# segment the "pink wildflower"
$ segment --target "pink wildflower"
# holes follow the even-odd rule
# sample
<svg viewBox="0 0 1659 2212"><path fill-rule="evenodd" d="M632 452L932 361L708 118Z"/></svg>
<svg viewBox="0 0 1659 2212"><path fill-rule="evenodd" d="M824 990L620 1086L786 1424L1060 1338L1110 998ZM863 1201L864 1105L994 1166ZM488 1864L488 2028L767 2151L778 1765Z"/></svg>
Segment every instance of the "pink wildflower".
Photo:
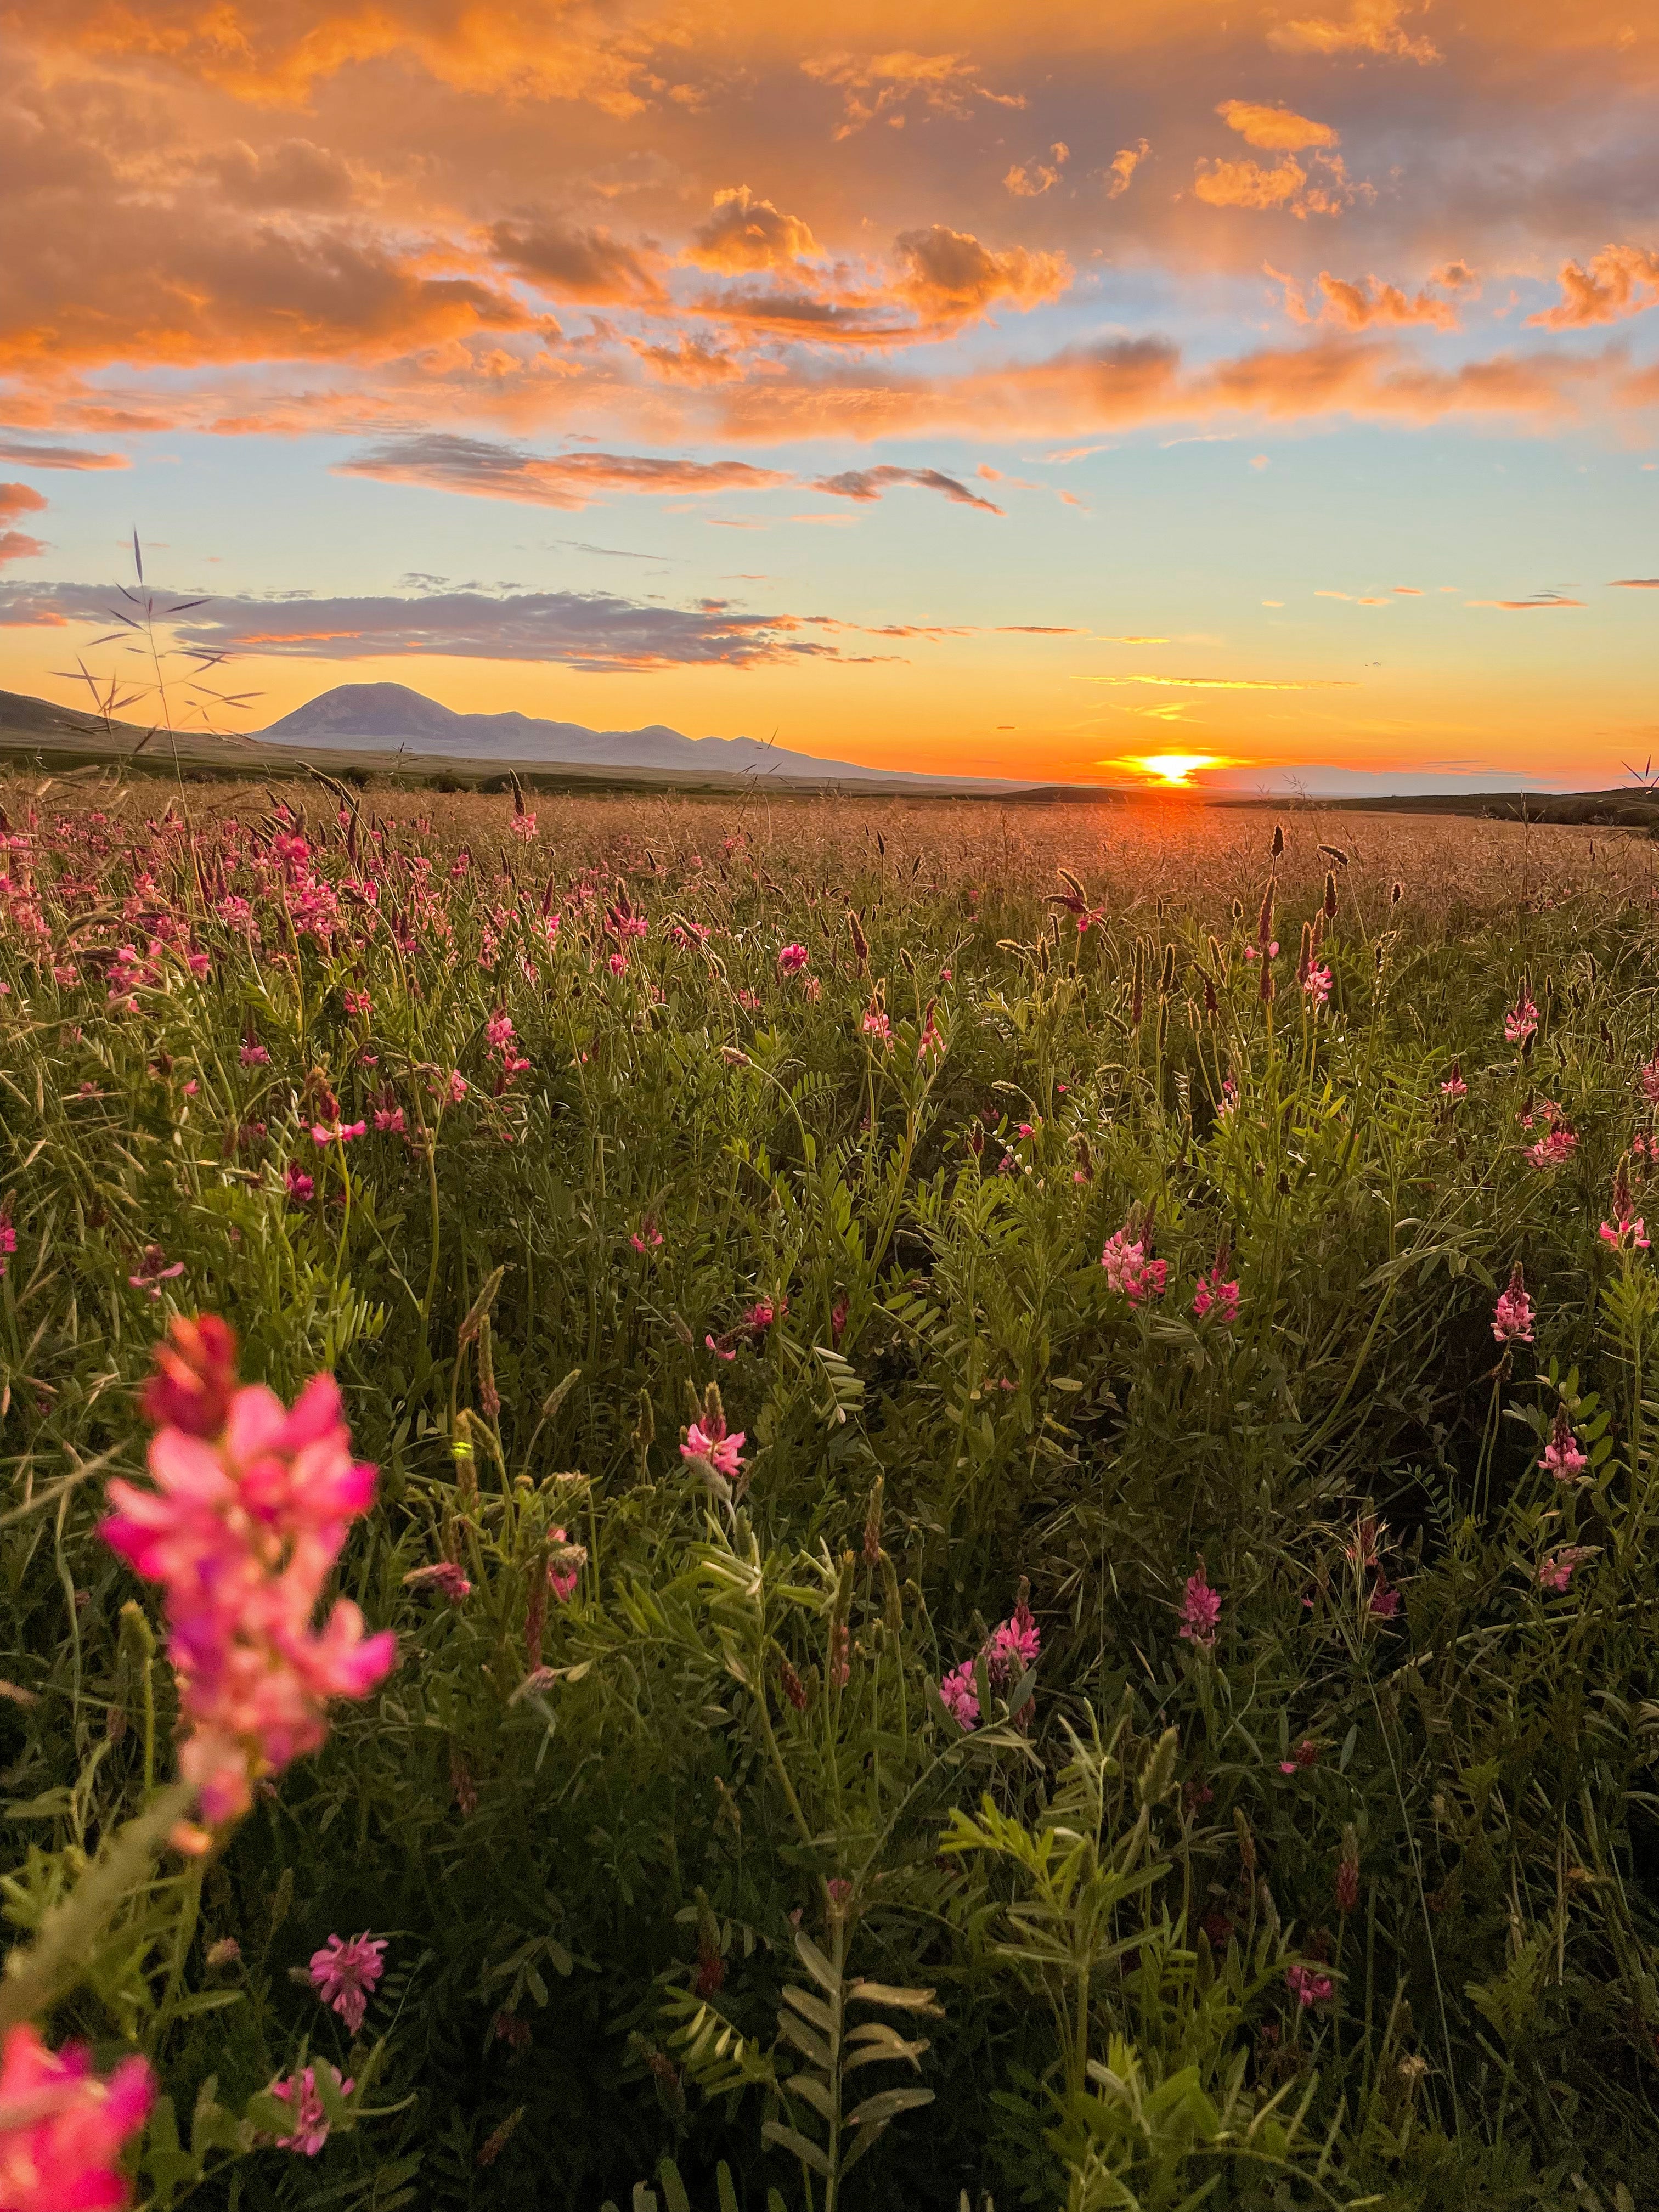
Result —
<svg viewBox="0 0 1659 2212"><path fill-rule="evenodd" d="M405 1132L405 1121L404 1109L399 1106L395 1108L379 1108L374 1113L374 1125L378 1133L401 1134Z"/></svg>
<svg viewBox="0 0 1659 2212"><path fill-rule="evenodd" d="M532 811L515 812L509 823L509 829L512 834L526 843L535 841L538 836L537 816Z"/></svg>
<svg viewBox="0 0 1659 2212"><path fill-rule="evenodd" d="M781 948L777 957L777 964L780 973L786 977L793 977L801 973L808 964L809 957L807 948L798 943L792 943Z"/></svg>
<svg viewBox="0 0 1659 2212"><path fill-rule="evenodd" d="M434 1589L453 1605L461 1603L471 1594L472 1585L457 1564L444 1560L410 1571L403 1577L404 1586L417 1589Z"/></svg>
<svg viewBox="0 0 1659 2212"><path fill-rule="evenodd" d="M885 1049L891 1049L894 1042L890 1018L884 1010L876 1000L872 1000L861 1018L860 1026L861 1031L873 1039Z"/></svg>
<svg viewBox="0 0 1659 2212"><path fill-rule="evenodd" d="M309 1202L314 1195L315 1186L313 1178L298 1168L296 1164L289 1163L285 1169L285 1182L289 1198L292 1203L303 1204Z"/></svg>
<svg viewBox="0 0 1659 2212"><path fill-rule="evenodd" d="M368 1015L373 1008L370 994L365 991L346 988L343 994L343 1007L348 1015L357 1017Z"/></svg>
<svg viewBox="0 0 1659 2212"><path fill-rule="evenodd" d="M1462 1073L1460 1061L1455 1059L1450 1077L1440 1085L1441 1095L1455 1103L1468 1096L1468 1086Z"/></svg>
<svg viewBox="0 0 1659 2212"><path fill-rule="evenodd" d="M1515 1265L1507 1287L1500 1296L1494 1309L1492 1331L1495 1340L1503 1344L1534 1341L1534 1304L1525 1291L1522 1267L1519 1262Z"/></svg>
<svg viewBox="0 0 1659 2212"><path fill-rule="evenodd" d="M1369 1611L1371 1616L1379 1620L1391 1620L1397 1614L1401 1602L1401 1591L1389 1584L1385 1575L1379 1566L1369 1603Z"/></svg>
<svg viewBox="0 0 1659 2212"><path fill-rule="evenodd" d="M1531 1146L1525 1149L1525 1156L1530 1164L1541 1170L1556 1168L1564 1164L1576 1149L1578 1140L1575 1133L1563 1122L1553 1122L1542 1138Z"/></svg>
<svg viewBox="0 0 1659 2212"><path fill-rule="evenodd" d="M1333 982L1332 969L1327 965L1314 965L1310 967L1304 979L1303 988L1316 1012L1322 1008L1328 1000Z"/></svg>
<svg viewBox="0 0 1659 2212"><path fill-rule="evenodd" d="M0 1211L0 1279L7 1273L9 1255L15 1254L17 1248L16 1232L9 1213Z"/></svg>
<svg viewBox="0 0 1659 2212"><path fill-rule="evenodd" d="M272 2082L268 2094L293 2108L295 2125L289 2136L276 2138L276 2146L312 2158L319 2154L331 2129L315 2083L315 2068L309 2065L289 2079ZM327 2068L343 2094L349 2094L356 2085L352 2080L341 2080L333 2067Z"/></svg>
<svg viewBox="0 0 1659 2212"><path fill-rule="evenodd" d="M269 1064L270 1058L269 1049L251 1037L245 1041L240 1049L240 1063L247 1066Z"/></svg>
<svg viewBox="0 0 1659 2212"><path fill-rule="evenodd" d="M988 1672L994 1684L1002 1680L1016 1679L1036 1662L1040 1651L1041 1632L1028 1607L1022 1600L1012 1616L994 1631L985 1647Z"/></svg>
<svg viewBox="0 0 1659 2212"><path fill-rule="evenodd" d="M453 1070L448 1079L448 1093L451 1103L459 1104L466 1096L469 1086L466 1080L458 1070Z"/></svg>
<svg viewBox="0 0 1659 2212"><path fill-rule="evenodd" d="M154 1243L146 1246L138 1271L128 1277L131 1287L146 1290L152 1301L160 1301L160 1283L182 1275L185 1270L183 1262L167 1263L163 1249Z"/></svg>
<svg viewBox="0 0 1659 2212"><path fill-rule="evenodd" d="M1650 1242L1646 1235L1644 1219L1640 1218L1632 1218L1621 1213L1616 1224L1604 1220L1601 1223L1598 1233L1601 1241L1616 1249L1648 1249Z"/></svg>
<svg viewBox="0 0 1659 2212"><path fill-rule="evenodd" d="M737 1355L736 1350L728 1340L717 1340L711 1333L705 1333L705 1346L716 1358L728 1364L735 1361Z"/></svg>
<svg viewBox="0 0 1659 2212"><path fill-rule="evenodd" d="M1513 1008L1505 1015L1504 1033L1507 1042L1519 1045L1534 1033L1538 1024L1538 1008L1529 996L1523 993Z"/></svg>
<svg viewBox="0 0 1659 2212"><path fill-rule="evenodd" d="M1591 1547L1566 1547L1547 1555L1540 1565L1538 1579L1543 1589L1558 1594L1567 1589L1576 1569L1583 1560L1592 1555Z"/></svg>
<svg viewBox="0 0 1659 2212"><path fill-rule="evenodd" d="M629 965L627 956L618 950L609 956L607 964L610 971L613 975L620 976L627 972Z"/></svg>
<svg viewBox="0 0 1659 2212"><path fill-rule="evenodd" d="M246 1812L253 1783L319 1747L327 1735L326 1705L331 1697L363 1698L394 1663L396 1639L388 1632L365 1637L361 1613L349 1600L339 1600L319 1630L312 1624L350 1522L364 1512L373 1494L375 1469L351 1460L337 1387L330 1376L315 1376L290 1412L264 1387L240 1385L230 1395L222 1433L212 1439L180 1426L162 1425L149 1447L152 1489L115 1480L107 1487L116 1513L101 1525L104 1538L147 1579L161 1582L185 1736L178 1757L181 1775L199 1788L202 1816L215 1827Z"/></svg>
<svg viewBox="0 0 1659 2212"><path fill-rule="evenodd" d="M578 1585L580 1569L588 1557L586 1547L571 1542L563 1528L556 1528L550 1531L550 1540L556 1548L550 1558L548 1567L548 1583L557 1601L562 1604L568 1602Z"/></svg>
<svg viewBox="0 0 1659 2212"><path fill-rule="evenodd" d="M383 1974L387 1939L372 1939L366 1933L346 1942L332 1934L324 1947L313 1954L310 1962L310 1980L320 2000L341 2017L353 2035L362 2027L368 1998Z"/></svg>
<svg viewBox="0 0 1659 2212"><path fill-rule="evenodd" d="M222 1433L237 1384L237 1341L234 1330L221 1317L209 1314L193 1319L178 1316L171 1324L170 1341L155 1347L156 1371L146 1385L142 1402L145 1418L158 1427L171 1426L195 1437L213 1438Z"/></svg>
<svg viewBox="0 0 1659 2212"><path fill-rule="evenodd" d="M1588 1465L1588 1456L1578 1442L1565 1407L1563 1403L1558 1407L1552 1430L1551 1440L1543 1451L1541 1463L1559 1481L1575 1480Z"/></svg>
<svg viewBox="0 0 1659 2212"><path fill-rule="evenodd" d="M1217 1326L1231 1326L1237 1318L1241 1287L1237 1280L1222 1280L1222 1265L1218 1262L1210 1272L1200 1279L1193 1301L1193 1310L1197 1318L1202 1321L1213 1311Z"/></svg>
<svg viewBox="0 0 1659 2212"><path fill-rule="evenodd" d="M367 1124L362 1119L349 1124L337 1118L331 1124L313 1124L312 1130L313 1140L320 1147L334 1143L342 1145L366 1133Z"/></svg>
<svg viewBox="0 0 1659 2212"><path fill-rule="evenodd" d="M1112 1235L1103 1248L1100 1263L1106 1273L1109 1288L1126 1296L1133 1306L1163 1297L1167 1283L1167 1262L1149 1257L1143 1231L1141 1238L1133 1237L1128 1224Z"/></svg>
<svg viewBox="0 0 1659 2212"><path fill-rule="evenodd" d="M943 1677L939 1685L940 1698L964 1732L970 1732L977 1724L980 1714L974 1662L966 1660Z"/></svg>
<svg viewBox="0 0 1659 2212"><path fill-rule="evenodd" d="M1334 1984L1332 1977L1310 1967L1297 1966L1285 1970L1286 1987L1302 2008L1308 2008L1329 2000L1334 1994Z"/></svg>
<svg viewBox="0 0 1659 2212"><path fill-rule="evenodd" d="M1207 1650L1214 1648L1221 1607L1219 1594L1208 1585L1203 1560L1186 1583L1182 1611L1181 1638Z"/></svg>
<svg viewBox="0 0 1659 2212"><path fill-rule="evenodd" d="M142 2127L154 2102L155 2086L148 2062L137 2056L122 2060L106 2079L93 2073L91 2053L86 2045L68 2045L55 2054L46 2048L33 2026L22 2022L9 2030L0 2053L0 2207L6 2212L110 2212L130 2203L129 2184L118 2163L124 2142Z"/></svg>
<svg viewBox="0 0 1659 2212"><path fill-rule="evenodd" d="M704 1462L727 1480L738 1479L744 1468L739 1449L746 1438L744 1431L727 1431L722 1417L712 1419L706 1412L701 1421L695 1421L687 1427L680 1449L682 1457L690 1462Z"/></svg>
<svg viewBox="0 0 1659 2212"><path fill-rule="evenodd" d="M661 1246L665 1241L653 1216L647 1214L641 1218L639 1229L630 1233L629 1243L636 1252L641 1254Z"/></svg>
<svg viewBox="0 0 1659 2212"><path fill-rule="evenodd" d="M492 1048L504 1049L510 1044L514 1034L514 1026L511 1018L502 1009L497 1009L485 1025L485 1037Z"/></svg>

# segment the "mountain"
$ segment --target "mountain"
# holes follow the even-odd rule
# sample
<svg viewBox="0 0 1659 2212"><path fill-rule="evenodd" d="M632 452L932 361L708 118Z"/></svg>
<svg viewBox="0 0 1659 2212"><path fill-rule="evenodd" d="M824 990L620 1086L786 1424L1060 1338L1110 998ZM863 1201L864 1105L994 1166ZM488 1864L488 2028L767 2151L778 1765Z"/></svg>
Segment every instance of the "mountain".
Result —
<svg viewBox="0 0 1659 2212"><path fill-rule="evenodd" d="M402 747L412 753L514 763L522 765L576 765L799 781L865 781L919 787L1013 790L1018 785L972 777L938 778L822 759L745 738L694 739L661 724L626 731L597 731L577 724L526 716L517 711L493 714L459 714L404 685L383 683L337 686L281 718L258 735L268 744L312 747Z"/></svg>

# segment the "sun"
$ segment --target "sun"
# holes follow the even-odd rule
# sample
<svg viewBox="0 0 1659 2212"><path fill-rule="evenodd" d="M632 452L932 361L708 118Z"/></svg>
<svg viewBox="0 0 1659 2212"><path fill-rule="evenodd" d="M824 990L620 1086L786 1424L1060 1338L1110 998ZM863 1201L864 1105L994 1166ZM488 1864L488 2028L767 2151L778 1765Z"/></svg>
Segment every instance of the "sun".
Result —
<svg viewBox="0 0 1659 2212"><path fill-rule="evenodd" d="M1228 764L1222 757L1206 753L1169 754L1131 757L1119 764L1139 771L1155 785L1172 788L1191 788L1190 779L1194 771Z"/></svg>

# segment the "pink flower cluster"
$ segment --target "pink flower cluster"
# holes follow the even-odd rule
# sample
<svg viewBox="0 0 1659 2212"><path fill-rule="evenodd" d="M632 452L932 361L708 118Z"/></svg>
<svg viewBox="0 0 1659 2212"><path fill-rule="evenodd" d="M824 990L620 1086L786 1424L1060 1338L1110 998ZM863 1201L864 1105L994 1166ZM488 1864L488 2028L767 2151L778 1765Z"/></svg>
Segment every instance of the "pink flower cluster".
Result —
<svg viewBox="0 0 1659 2212"><path fill-rule="evenodd" d="M1529 995L1523 993L1504 1018L1504 1034L1507 1041L1515 1044L1522 1043L1535 1032L1538 1025L1538 1008Z"/></svg>
<svg viewBox="0 0 1659 2212"><path fill-rule="evenodd" d="M129 2186L118 2162L123 2145L144 2123L155 2098L155 2082L147 2062L138 2056L122 2060L106 2079L93 2073L90 2051L83 2045L68 2046L55 2054L46 2050L33 2025L21 2024L9 2030L0 2053L0 2207L6 2212L108 2212L129 2203Z"/></svg>
<svg viewBox="0 0 1659 2212"><path fill-rule="evenodd" d="M1167 1263L1149 1255L1149 1233L1144 1230L1136 1237L1128 1224L1109 1237L1103 1249L1100 1264L1105 1271L1110 1289L1125 1296L1132 1305L1139 1305L1163 1297L1167 1284Z"/></svg>
<svg viewBox="0 0 1659 2212"><path fill-rule="evenodd" d="M1516 1263L1507 1286L1498 1300L1493 1313L1492 1334L1500 1345L1516 1342L1531 1343L1534 1340L1534 1309L1526 1291L1522 1267Z"/></svg>
<svg viewBox="0 0 1659 2212"><path fill-rule="evenodd" d="M1040 1650L1041 1632L1023 1598L1012 1615L993 1632L978 1655L985 1660L989 1686L1000 1692L1014 1685L1036 1664ZM980 1719L975 1660L968 1660L949 1672L939 1683L940 1698L964 1732L972 1731Z"/></svg>
<svg viewBox="0 0 1659 2212"><path fill-rule="evenodd" d="M321 2001L341 2017L353 2035L362 2027L368 2000L383 1973L387 1939L373 1939L367 1933L347 1941L331 1934L325 1946L312 1954L309 1968L311 1984Z"/></svg>
<svg viewBox="0 0 1659 2212"><path fill-rule="evenodd" d="M1193 1311L1200 1322L1213 1315L1216 1326L1231 1326L1237 1318L1240 1298L1240 1285L1238 1280L1223 1280L1224 1262L1219 1261L1206 1273L1200 1277L1193 1298Z"/></svg>
<svg viewBox="0 0 1659 2212"><path fill-rule="evenodd" d="M276 2138L277 2147L309 2157L316 2157L326 2141L331 2127L316 2085L316 2068L309 2065L289 2078L271 2083L269 2094L294 2110L295 2125L291 2134ZM349 2095L356 2084L351 2079L342 2080L332 2067L326 2068L343 2095Z"/></svg>
<svg viewBox="0 0 1659 2212"><path fill-rule="evenodd" d="M145 1577L163 1583L172 1659L187 1735L179 1753L181 1775L198 1788L203 1817L216 1826L247 1811L254 1782L319 1747L326 1737L329 1698L364 1697L393 1666L396 1640L389 1632L366 1637L358 1607L339 1599L319 1631L313 1621L349 1525L370 1504L376 1470L351 1459L337 1386L329 1375L314 1376L290 1413L268 1389L238 1382L234 1334L216 1316L176 1323L146 1399L146 1412L160 1425L148 1455L154 1489L112 1480L108 1494L117 1511L101 1528L106 1540Z"/></svg>
<svg viewBox="0 0 1659 2212"><path fill-rule="evenodd" d="M1552 1430L1551 1440L1543 1451L1541 1463L1559 1481L1575 1481L1588 1466L1588 1456L1578 1442L1565 1406L1558 1406Z"/></svg>
<svg viewBox="0 0 1659 2212"><path fill-rule="evenodd" d="M1180 1639L1192 1641L1198 1648L1206 1650L1214 1649L1221 1607L1220 1595L1207 1583L1206 1567L1201 1559L1196 1571L1187 1581L1182 1603Z"/></svg>
<svg viewBox="0 0 1659 2212"><path fill-rule="evenodd" d="M1308 2008L1329 2000L1334 1994L1334 1982L1331 1976L1308 1966L1296 1966L1286 1970L1285 1978L1286 1988L1302 2008Z"/></svg>

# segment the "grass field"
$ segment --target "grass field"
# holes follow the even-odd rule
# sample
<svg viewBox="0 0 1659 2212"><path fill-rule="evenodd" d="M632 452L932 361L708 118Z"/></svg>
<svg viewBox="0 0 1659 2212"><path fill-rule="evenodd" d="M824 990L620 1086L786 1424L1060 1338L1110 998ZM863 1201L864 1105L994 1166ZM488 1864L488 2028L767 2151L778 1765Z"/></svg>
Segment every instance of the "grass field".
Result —
<svg viewBox="0 0 1659 2212"><path fill-rule="evenodd" d="M1633 2207L1659 2203L1659 1800L1655 1797L1659 1293L1643 1221L1659 1155L1654 846L1620 830L1155 802L1097 807L831 799L532 797L60 782L0 787L0 1288L3 1898L15 1948L0 2027L143 2065L97 2106L141 2203L348 2208L902 2207ZM234 1328L242 1376L290 1401L331 1370L373 1498L316 1395L295 1425L234 1385L222 1340L185 1334L163 1388L137 1399L169 1322L202 1313ZM145 1516L144 1440L154 1423L165 1542L99 1524ZM0 2152L57 2122L0 2082Z"/></svg>

